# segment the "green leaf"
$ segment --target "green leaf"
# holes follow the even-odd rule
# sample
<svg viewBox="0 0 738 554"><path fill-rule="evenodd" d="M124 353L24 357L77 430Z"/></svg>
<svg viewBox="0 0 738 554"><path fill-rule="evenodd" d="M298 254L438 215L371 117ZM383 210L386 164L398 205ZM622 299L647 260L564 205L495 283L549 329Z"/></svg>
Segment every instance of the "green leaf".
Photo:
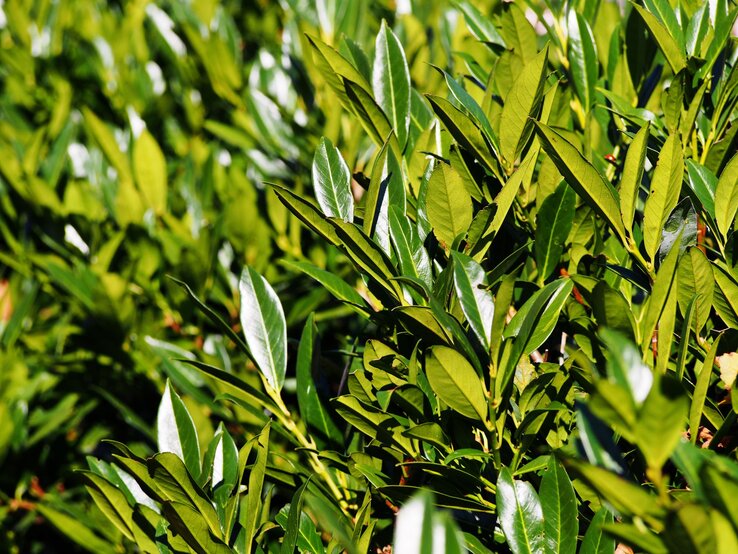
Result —
<svg viewBox="0 0 738 554"><path fill-rule="evenodd" d="M247 267L242 271L239 287L241 301L240 318L247 346L256 365L271 387L277 391L281 389L285 378L287 359L287 341L285 316L279 299L269 283L251 267Z"/></svg>
<svg viewBox="0 0 738 554"><path fill-rule="evenodd" d="M716 228L712 223L715 217L715 201L716 189L718 181L711 171L704 166L692 160L686 160L687 174L689 178L687 182L694 193L708 219L711 227Z"/></svg>
<svg viewBox="0 0 738 554"><path fill-rule="evenodd" d="M358 268L374 279L392 296L394 301L399 301L403 296L401 286L397 283L390 280L398 275L386 253L358 227L340 220L331 219L330 222L341 242L342 248Z"/></svg>
<svg viewBox="0 0 738 554"><path fill-rule="evenodd" d="M286 267L304 273L316 281L336 298L341 301L349 303L365 310L367 305L363 297L352 287L345 281L336 275L307 262L288 260L281 260L280 263Z"/></svg>
<svg viewBox="0 0 738 554"><path fill-rule="evenodd" d="M402 435L403 429L392 416L383 411L362 402L356 397L352 395L343 395L333 400L332 402L337 412L349 423L368 436L376 439L407 453L413 453L415 450L410 439Z"/></svg>
<svg viewBox="0 0 738 554"><path fill-rule="evenodd" d="M377 146L382 146L389 138L390 139L393 147L396 150L398 158L401 150L397 142L396 133L394 133L390 121L381 108L368 91L351 81L345 79L344 83L347 96L350 102L351 107L362 125ZM394 140L389 137L394 134Z"/></svg>
<svg viewBox="0 0 738 554"><path fill-rule="evenodd" d="M176 502L165 502L162 507L162 512L173 531L184 539L189 547L199 554L229 554L233 551L219 538L209 528L201 514L189 505Z"/></svg>
<svg viewBox="0 0 738 554"><path fill-rule="evenodd" d="M390 237L403 275L419 279L428 287L432 287L433 280L431 263L428 253L419 237L417 230L399 208L391 206L389 210L389 219Z"/></svg>
<svg viewBox="0 0 738 554"><path fill-rule="evenodd" d="M735 217L738 210L738 154L735 154L725 167L720 175L715 193L715 197L721 200L715 204L715 217L718 229L725 241L731 229L732 229Z"/></svg>
<svg viewBox="0 0 738 554"><path fill-rule="evenodd" d="M244 543L246 546L246 553L249 554L254 545L254 541L262 507L262 495L267 466L267 460L269 453L269 447L270 425L267 424L258 437L255 445L256 455L256 459L249 474L248 483L248 493L245 504L245 509L239 517L244 528Z"/></svg>
<svg viewBox="0 0 738 554"><path fill-rule="evenodd" d="M492 155L492 151L481 131L468 116L454 106L447 100L438 96L426 95L436 115L456 141L463 147L471 152L478 161L494 174L497 170L497 164Z"/></svg>
<svg viewBox="0 0 738 554"><path fill-rule="evenodd" d="M298 406L302 416L307 424L324 440L329 439L337 443L341 442L342 434L331 418L320 399L313 375L317 354L315 348L318 336L317 328L314 323L313 313L308 318L304 326L298 349L296 367Z"/></svg>
<svg viewBox="0 0 738 554"><path fill-rule="evenodd" d="M568 38L567 45L567 54L571 74L575 89L584 109L585 113L591 109L595 100L595 90L599 69L596 44L589 25L582 15L577 12L571 7L567 19Z"/></svg>
<svg viewBox="0 0 738 554"><path fill-rule="evenodd" d="M425 363L426 375L433 390L439 398L454 410L467 417L484 422L487 418L487 400L485 396L484 384L471 364L457 351L445 346L433 346L427 355Z"/></svg>
<svg viewBox="0 0 738 554"><path fill-rule="evenodd" d="M631 340L635 341L636 336L635 323L631 306L620 291L612 288L604 280L598 282L592 291L591 303L593 314L598 325L612 329L622 334Z"/></svg>
<svg viewBox="0 0 738 554"><path fill-rule="evenodd" d="M576 148L561 135L548 126L536 122L536 127L544 149L551 158L567 182L590 206L597 213L605 219L623 241L625 234L617 192L583 156Z"/></svg>
<svg viewBox="0 0 738 554"><path fill-rule="evenodd" d="M491 331L494 312L494 300L491 293L486 288L487 286L484 269L475 261L462 253L452 252L455 289L463 312L470 326L485 350L489 350L491 342Z"/></svg>
<svg viewBox="0 0 738 554"><path fill-rule="evenodd" d="M485 16L469 1L465 0L457 2L453 2L454 6L463 13L467 25L472 34L479 40L488 44L504 47L507 46L499 33L491 21Z"/></svg>
<svg viewBox="0 0 738 554"><path fill-rule="evenodd" d="M403 148L407 140L410 120L410 76L407 62L401 43L383 19L375 44L375 55L372 76L372 82L374 95L377 102L387 116L396 134L401 148Z"/></svg>
<svg viewBox="0 0 738 554"><path fill-rule="evenodd" d="M325 239L332 244L337 245L340 243L334 228L323 214L311 203L292 191L280 185L271 184L273 190L282 203L301 221L310 229Z"/></svg>
<svg viewBox="0 0 738 554"><path fill-rule="evenodd" d="M660 469L671 455L679 442L684 430L689 408L688 398L679 381L668 375L661 375L656 381L639 412L638 421L635 428L636 442L650 467ZM653 439L658 436L658 440Z"/></svg>
<svg viewBox="0 0 738 554"><path fill-rule="evenodd" d="M570 279L558 279L533 294L518 311L506 327L503 336L507 338L515 337L517 357L513 356L516 364L520 356L528 354L539 347L549 337L557 322L559 314L574 285Z"/></svg>
<svg viewBox="0 0 738 554"><path fill-rule="evenodd" d="M158 411L157 420L157 445L160 452L171 452L177 455L185 464L189 472L196 480L200 479L201 472L200 459L200 451L197 433L194 423L187 409L181 399L172 389L168 379Z"/></svg>
<svg viewBox="0 0 738 554"><path fill-rule="evenodd" d="M312 170L313 184L318 203L326 217L337 217L349 222L353 221L353 214L354 202L351 187L351 175L349 169L340 152L326 137L322 137L313 159Z"/></svg>
<svg viewBox="0 0 738 554"><path fill-rule="evenodd" d="M392 134L389 141L385 143L377 156L372 171L369 188L365 196L363 229L365 233L381 246L385 253L390 254L389 207L397 208L404 217L406 209L406 200L405 189L400 161L391 148Z"/></svg>
<svg viewBox="0 0 738 554"><path fill-rule="evenodd" d="M679 239L676 242L676 247L672 247L661 264L654 280L650 295L647 301L647 304L641 314L640 329L641 327L641 347L644 352L650 343L659 321L666 305L668 297L671 292L677 265L680 250Z"/></svg>
<svg viewBox="0 0 738 554"><path fill-rule="evenodd" d="M536 238L534 244L536 263L539 272L538 282L543 283L552 273L558 264L562 255L566 241L573 224L576 205L576 192L563 181L557 188L555 192L544 200L539 209L536 222Z"/></svg>
<svg viewBox="0 0 738 554"><path fill-rule="evenodd" d="M668 0L644 0L644 4L648 11L656 17L660 23L662 23L676 43L682 52L685 48L685 42L683 29L672 6Z"/></svg>
<svg viewBox="0 0 738 554"><path fill-rule="evenodd" d="M304 493L310 481L309 478L299 487L293 496L290 505L289 512L285 528L286 532L282 543L281 554L293 554L298 541L302 526L302 516L306 516L302 510L304 498Z"/></svg>
<svg viewBox="0 0 738 554"><path fill-rule="evenodd" d="M215 433L209 447L204 460L203 469L207 469L214 500L222 521L224 521L224 512L227 501L238 483L238 450L232 437L221 423Z"/></svg>
<svg viewBox="0 0 738 554"><path fill-rule="evenodd" d="M220 521L211 501L197 484L179 457L173 453L163 452L147 460L148 474L153 480L162 501L167 501L188 506L202 517L211 531L220 535Z"/></svg>
<svg viewBox="0 0 738 554"><path fill-rule="evenodd" d="M671 513L667 519L667 529L663 536L664 541L668 547L669 552L679 551L685 553L690 553L716 552L716 539L707 507L695 504L684 504Z"/></svg>
<svg viewBox="0 0 738 554"><path fill-rule="evenodd" d="M505 98L500 120L500 145L501 153L508 168L512 168L523 148L529 139L533 129L533 119L538 113L543 97L543 89L546 78L546 68L548 57L548 45L529 63L525 65Z"/></svg>
<svg viewBox="0 0 738 554"><path fill-rule="evenodd" d="M149 131L144 129L140 136L135 141L133 147L133 168L138 188L149 207L158 215L166 212L167 198L167 175L166 160L156 140Z"/></svg>
<svg viewBox="0 0 738 554"><path fill-rule="evenodd" d="M345 107L350 110L350 104L347 97L347 93L344 83L345 79L357 84L357 86L368 91L371 87L367 81L363 76L348 60L332 47L315 37L307 35L307 38L313 50L313 59L329 86L338 96Z"/></svg>
<svg viewBox="0 0 738 554"><path fill-rule="evenodd" d="M497 483L496 500L499 522L505 536L507 543L514 554L536 554L546 551L546 541L544 537L544 519L541 502L531 484L524 481L514 481L508 467L503 467L499 473Z"/></svg>
<svg viewBox="0 0 738 554"><path fill-rule="evenodd" d="M648 27L665 56L674 74L676 74L686 66L686 58L683 44L684 40L681 32L674 37L658 18L642 7L633 3L633 7L639 14ZM678 42L680 34L682 45Z"/></svg>
<svg viewBox="0 0 738 554"><path fill-rule="evenodd" d="M613 515L607 508L602 507L595 514L591 521L586 533L584 535L580 549L580 554L612 554L615 550L615 541L604 533L602 527L607 524L613 523Z"/></svg>
<svg viewBox="0 0 738 554"><path fill-rule="evenodd" d="M552 456L548 468L544 473L542 478L539 492L544 522L544 536L547 546L547 552L559 554L572 554L576 553L578 526L577 502L573 486L566 472L558 459Z"/></svg>
<svg viewBox="0 0 738 554"><path fill-rule="evenodd" d="M599 335L603 341L609 355L607 363L607 373L610 380L628 392L630 408L639 408L650 395L654 379L652 370L642 362L640 351L626 338L613 330L604 328L599 331Z"/></svg>
<svg viewBox="0 0 738 554"><path fill-rule="evenodd" d="M451 166L443 163L438 163L435 168L428 183L426 208L429 221L437 238L446 248L450 248L458 236L468 230L472 219L472 206L471 199L463 184L461 177Z"/></svg>
<svg viewBox="0 0 738 554"><path fill-rule="evenodd" d="M695 445L699 434L699 429L702 419L707 393L711 380L715 358L722 334L716 338L706 356L700 367L695 386L689 411L689 420L690 442Z"/></svg>

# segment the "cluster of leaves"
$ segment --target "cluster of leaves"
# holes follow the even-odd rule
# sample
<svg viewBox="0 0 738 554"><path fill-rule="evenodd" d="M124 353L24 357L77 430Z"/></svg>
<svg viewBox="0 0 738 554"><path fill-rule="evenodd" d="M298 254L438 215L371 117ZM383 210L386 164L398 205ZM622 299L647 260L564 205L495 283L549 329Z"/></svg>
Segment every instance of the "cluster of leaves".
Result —
<svg viewBox="0 0 738 554"><path fill-rule="evenodd" d="M247 90L227 64L199 42L210 35L172 7L232 124L206 119L202 128L233 148L229 185L259 167L258 179L269 183L256 212L236 217L253 226L262 212L280 253L280 271L248 256L267 256L258 246L221 234L215 271L199 283L176 265L168 269L193 287L156 284L163 305L188 321L208 347L194 353L150 339L169 380L157 414L156 445L108 442L106 459L91 458L81 475L102 519L78 521L46 500L33 509L83 546L101 552L134 545L143 552L368 552L394 544L397 552L606 552L618 542L646 552L735 552L738 548L738 516L730 497L738 485L735 384L738 343L738 241L734 232L738 200L738 48L731 34L738 8L724 0L706 3L647 0L641 5L590 1L562 5L464 1L446 5L411 1L373 14L363 2L319 2L315 14L297 2L285 3L284 55L254 62ZM89 115L83 117L113 172L119 209L139 195L141 218L115 222L126 231L115 248L133 248L135 236L157 237L165 253L174 216L150 202L151 161L137 162L135 138L130 160ZM15 270L33 282L40 266L52 286L74 290L88 264L71 265L66 274L32 258ZM22 165L7 198L33 203L35 187L49 186ZM178 218L207 236L217 227L186 202ZM214 186L208 213L231 208L243 192ZM269 98L286 94L275 78L293 67L292 112ZM315 101L323 130L293 129ZM48 319L81 317L58 309L38 314ZM151 356L129 337L123 350ZM211 151L209 170L223 171ZM203 191L179 196L197 203ZM119 262L130 271L132 252ZM298 274L317 285L299 285Z"/></svg>

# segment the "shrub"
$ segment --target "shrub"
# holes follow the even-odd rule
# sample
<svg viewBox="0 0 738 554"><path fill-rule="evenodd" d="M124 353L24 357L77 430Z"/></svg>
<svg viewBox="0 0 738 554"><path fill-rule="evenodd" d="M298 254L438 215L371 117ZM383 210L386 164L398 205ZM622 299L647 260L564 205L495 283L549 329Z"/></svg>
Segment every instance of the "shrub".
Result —
<svg viewBox="0 0 738 554"><path fill-rule="evenodd" d="M269 156L288 157L284 174L258 175L269 187L260 206L273 227L280 266L245 259L220 261L218 287L165 284L208 347L201 350L148 341L161 354L168 381L157 414L156 447L107 442L110 456L90 459L81 476L99 512L115 527L73 522L67 513L41 501L35 510L85 547L207 552L376 551L394 544L397 551L597 552L614 550L616 542L647 552L730 552L736 550L738 523L729 492L738 485L734 439L738 279L734 259L738 190L736 48L731 32L738 9L724 1L700 6L649 0L642 6L591 2L545 10L516 3L430 5L411 3L409 13L369 12L361 2L322 4L316 18L295 3L285 8L285 68L295 69L301 107L323 109L294 136L262 92L229 90L228 67L205 65L216 95L231 103L233 121L252 124L267 155L251 154L250 163L269 167ZM208 131L241 148L234 129L211 121ZM174 266L179 281L194 282Z"/></svg>

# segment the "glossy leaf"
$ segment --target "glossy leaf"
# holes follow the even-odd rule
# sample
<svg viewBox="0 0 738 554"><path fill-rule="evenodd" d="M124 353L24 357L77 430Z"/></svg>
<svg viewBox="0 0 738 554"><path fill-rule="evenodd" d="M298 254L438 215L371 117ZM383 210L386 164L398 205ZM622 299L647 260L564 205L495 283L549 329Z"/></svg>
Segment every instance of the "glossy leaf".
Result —
<svg viewBox="0 0 738 554"><path fill-rule="evenodd" d="M438 163L429 181L426 202L426 209L429 221L438 240L449 249L457 237L468 230L472 217L472 208L471 199L463 184L460 175L448 164Z"/></svg>
<svg viewBox="0 0 738 554"><path fill-rule="evenodd" d="M626 155L619 189L621 212L626 229L632 231L634 216L645 165L647 147L649 136L650 124L646 123L639 131L634 138L629 147Z"/></svg>
<svg viewBox="0 0 738 554"><path fill-rule="evenodd" d="M314 155L312 169L313 184L317 200L324 214L329 217L337 217L349 222L353 221L353 196L351 190L351 177L349 169L340 152L327 138L323 137Z"/></svg>
<svg viewBox="0 0 738 554"><path fill-rule="evenodd" d="M596 44L590 26L582 15L573 9L570 9L567 19L568 40L567 47L567 55L575 89L585 111L589 111L594 103L595 95L595 90L599 69Z"/></svg>
<svg viewBox="0 0 738 554"><path fill-rule="evenodd" d="M425 367L428 380L433 390L439 398L454 410L467 417L484 422L487 417L487 402L484 390L484 385L477 373L465 358L455 350L444 346L436 346L431 349L426 358Z"/></svg>
<svg viewBox="0 0 738 554"><path fill-rule="evenodd" d="M549 127L536 122L536 127L544 149L549 154L568 184L573 187L582 198L600 215L607 221L620 238L624 238L624 227L617 193L599 173L582 155L578 150L561 135Z"/></svg>
<svg viewBox="0 0 738 554"><path fill-rule="evenodd" d="M708 388L710 384L713 373L713 367L717 351L722 335L719 335L710 348L705 357L700 369L695 386L689 411L689 426L691 443L695 445L699 432L699 427L702 420L704 407Z"/></svg>
<svg viewBox="0 0 738 554"><path fill-rule="evenodd" d="M486 290L486 281L484 269L476 262L463 254L456 252L452 252L454 272L454 284L462 309L471 328L485 349L489 349L491 342L491 331L494 312L494 301L490 292Z"/></svg>
<svg viewBox="0 0 738 554"><path fill-rule="evenodd" d="M500 120L500 145L501 153L508 167L512 167L523 147L530 137L533 129L533 119L539 110L543 96L543 88L545 81L548 56L548 48L544 48L531 63L526 64L506 96Z"/></svg>
<svg viewBox="0 0 738 554"><path fill-rule="evenodd" d="M528 553L532 554L546 551L546 541L544 537L544 518L540 499L529 482L513 480L508 468L502 468L498 474L496 499L499 522L505 536L506 542L514 554Z"/></svg>
<svg viewBox="0 0 738 554"><path fill-rule="evenodd" d="M542 478L539 492L544 522L544 536L547 546L547 552L562 554L572 554L576 553L578 525L577 501L572 484L563 467L557 459L552 457L548 468L544 473Z"/></svg>
<svg viewBox="0 0 738 554"><path fill-rule="evenodd" d="M157 444L160 452L173 452L183 461L195 479L199 479L201 473L200 458L200 450L197 433L194 423L187 409L181 399L172 389L168 380L167 382L157 415Z"/></svg>
<svg viewBox="0 0 738 554"><path fill-rule="evenodd" d="M374 95L377 102L387 116L396 134L401 147L404 147L407 138L410 120L410 76L404 51L400 42L384 20L376 39L374 64L372 75L372 83Z"/></svg>
<svg viewBox="0 0 738 554"><path fill-rule="evenodd" d="M287 345L286 324L283 310L278 297L267 281L252 268L248 267L242 271L239 287L241 300L240 317L246 343L257 366L271 387L279 392L284 382L287 360Z"/></svg>
<svg viewBox="0 0 738 554"><path fill-rule="evenodd" d="M738 154L735 154L725 167L720 175L715 192L715 197L720 199L715 205L715 216L718 229L725 241L730 230L732 229L735 217L738 212Z"/></svg>
<svg viewBox="0 0 738 554"><path fill-rule="evenodd" d="M536 228L536 238L534 245L536 263L539 273L538 281L542 283L549 277L559 263L568 236L573 225L576 203L576 192L564 182L562 182L553 194L545 199L541 205L537 215Z"/></svg>

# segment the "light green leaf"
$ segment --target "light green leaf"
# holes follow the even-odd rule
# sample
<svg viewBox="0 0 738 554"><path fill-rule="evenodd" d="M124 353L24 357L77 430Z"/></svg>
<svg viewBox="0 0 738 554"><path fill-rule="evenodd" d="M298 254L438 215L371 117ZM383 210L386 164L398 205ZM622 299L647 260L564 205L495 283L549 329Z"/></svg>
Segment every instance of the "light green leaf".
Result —
<svg viewBox="0 0 738 554"><path fill-rule="evenodd" d="M549 465L542 478L539 492L544 522L544 536L547 547L546 551L555 554L572 554L576 553L578 526L577 500L572 484L560 461L551 455Z"/></svg>
<svg viewBox="0 0 738 554"><path fill-rule="evenodd" d="M669 0L644 0L644 4L648 11L656 17L660 23L662 23L676 43L682 52L685 48L685 41L683 29Z"/></svg>
<svg viewBox="0 0 738 554"><path fill-rule="evenodd" d="M655 260L662 236L662 231L669 215L678 203L683 178L684 166L681 142L677 135L671 135L667 139L660 153L657 165L652 178L650 193L644 209L644 247L651 260Z"/></svg>
<svg viewBox="0 0 738 554"><path fill-rule="evenodd" d="M625 227L632 233L634 215L644 169L649 135L650 123L646 123L639 131L634 138L628 148L626 156L619 188L621 213Z"/></svg>
<svg viewBox="0 0 738 554"><path fill-rule="evenodd" d="M605 219L621 239L625 241L625 232L617 193L612 187L600 174L582 155L576 148L561 135L548 126L536 122L536 127L544 149L551 158L565 179L590 206L597 213Z"/></svg>
<svg viewBox="0 0 738 554"><path fill-rule="evenodd" d="M522 149L530 137L533 129L533 118L538 114L543 96L543 88L545 81L548 56L548 46L529 63L525 65L506 97L500 120L500 149L508 170L512 168Z"/></svg>
<svg viewBox="0 0 738 554"><path fill-rule="evenodd" d="M326 217L337 217L349 222L353 221L353 212L354 202L351 187L351 175L349 169L340 152L327 137L322 137L313 159L312 169L313 185L318 203Z"/></svg>
<svg viewBox="0 0 738 554"><path fill-rule="evenodd" d="M662 313L666 304L667 298L672 289L672 285L676 271L677 263L679 255L679 247L680 239L677 239L675 247L673 246L662 262L655 279L648 299L647 304L641 314L641 320L640 324L641 332L641 347L644 352L647 349Z"/></svg>
<svg viewBox="0 0 738 554"><path fill-rule="evenodd" d="M454 282L457 295L464 314L472 330L479 340L481 345L488 351L490 347L492 323L495 309L493 295L486 289L487 285L484 269L475 261L462 253L452 251Z"/></svg>
<svg viewBox="0 0 738 554"><path fill-rule="evenodd" d="M160 452L171 452L175 454L184 462L192 476L198 481L201 473L200 460L200 451L197 433L194 423L187 409L181 399L172 389L168 379L158 411L157 420L157 444Z"/></svg>
<svg viewBox="0 0 738 554"><path fill-rule="evenodd" d="M589 25L582 15L576 12L572 5L567 18L568 39L567 44L567 55L569 62L570 70L575 89L586 114L591 108L595 99L595 88L599 70L596 44Z"/></svg>
<svg viewBox="0 0 738 554"><path fill-rule="evenodd" d="M472 34L479 40L488 44L505 47L506 45L493 23L485 16L469 1L463 0L464 1L454 2L455 7L463 13L468 27Z"/></svg>
<svg viewBox="0 0 738 554"><path fill-rule="evenodd" d="M383 19L381 27L376 39L374 64L372 75L372 82L374 95L377 102L387 116L396 134L401 148L403 148L407 140L410 118L410 76L407 62L401 43Z"/></svg>
<svg viewBox="0 0 738 554"><path fill-rule="evenodd" d="M499 522L505 536L507 543L514 554L537 554L546 551L546 542L544 538L544 520L541 502L531 484L525 481L514 481L508 468L504 467L499 472L497 483L496 500Z"/></svg>
<svg viewBox="0 0 738 554"><path fill-rule="evenodd" d="M156 140L146 129L141 134L135 141L133 147L133 168L137 185L149 208L153 209L156 214L160 215L166 211L167 201L167 175L166 160Z"/></svg>
<svg viewBox="0 0 738 554"><path fill-rule="evenodd" d="M267 424L258 437L255 447L256 453L256 459L249 474L248 481L248 494L245 505L245 509L240 516L241 523L244 527L244 542L246 546L246 554L250 554L254 545L254 541L262 507L262 495L267 466L267 460L269 453L270 424Z"/></svg>
<svg viewBox="0 0 738 554"><path fill-rule="evenodd" d="M444 163L438 163L429 180L426 203L426 209L429 221L437 238L445 248L450 248L456 238L461 234L467 231L472 219L472 206L471 199L463 184L462 179L452 167Z"/></svg>
<svg viewBox="0 0 738 554"><path fill-rule="evenodd" d="M640 410L635 430L636 441L650 468L660 469L669 458L679 442L684 431L689 409L689 401L685 391L679 382L670 375L660 375L649 394ZM658 436L658 440L653 439Z"/></svg>
<svg viewBox="0 0 738 554"><path fill-rule="evenodd" d="M351 110L351 104L348 100L344 83L344 79L356 83L358 87L368 91L371 87L362 74L343 56L332 47L315 37L308 35L306 36L312 47L313 60L329 86L338 96L344 106L347 110Z"/></svg>
<svg viewBox="0 0 738 554"><path fill-rule="evenodd" d="M738 210L738 154L735 154L730 160L723 170L719 178L716 190L715 195L719 200L715 206L715 216L719 232L722 234L724 240L726 240L729 232L732 228L735 217Z"/></svg>
<svg viewBox="0 0 738 554"><path fill-rule="evenodd" d="M187 545L199 554L229 554L233 551L215 534L209 529L205 520L201 514L189 505L177 502L166 502L162 507L162 511L172 531L183 538Z"/></svg>
<svg viewBox="0 0 738 554"><path fill-rule="evenodd" d="M573 224L576 206L576 192L564 181L557 188L555 192L544 200L539 209L536 220L536 238L534 244L534 249L538 273L538 282L543 283L551 274L559 263L568 236Z"/></svg>
<svg viewBox="0 0 738 554"><path fill-rule="evenodd" d="M133 525L133 509L126 498L123 492L117 487L101 477L91 472L80 472L86 481L85 485L95 503L101 511L128 540L134 541Z"/></svg>
<svg viewBox="0 0 738 554"><path fill-rule="evenodd" d="M394 135L392 134L382 148L377 156L372 170L369 188L365 196L363 229L366 234L374 239L386 254L390 254L389 211L390 206L399 210L404 216L406 209L406 197L401 165L400 161L391 147L392 139Z"/></svg>
<svg viewBox="0 0 738 554"><path fill-rule="evenodd" d="M695 444L699 433L699 427L701 423L708 389L711 381L716 354L722 335L721 333L714 341L705 357L700 369L692 396L692 400L689 412L690 443Z"/></svg>
<svg viewBox="0 0 738 554"><path fill-rule="evenodd" d="M242 271L239 287L241 301L240 318L246 343L256 365L271 387L277 391L281 389L285 378L287 359L287 340L285 316L279 299L269 283L251 267L247 267Z"/></svg>
<svg viewBox="0 0 738 554"><path fill-rule="evenodd" d="M580 550L580 554L612 554L615 550L615 541L604 533L602 528L604 524L613 523L613 515L606 507L602 507L597 512L592 519L582 541Z"/></svg>
<svg viewBox="0 0 738 554"><path fill-rule="evenodd" d="M454 410L467 417L484 422L487 418L487 402L484 390L484 385L476 371L468 361L457 351L445 346L434 346L427 355L425 364L426 374L433 390L439 398Z"/></svg>

